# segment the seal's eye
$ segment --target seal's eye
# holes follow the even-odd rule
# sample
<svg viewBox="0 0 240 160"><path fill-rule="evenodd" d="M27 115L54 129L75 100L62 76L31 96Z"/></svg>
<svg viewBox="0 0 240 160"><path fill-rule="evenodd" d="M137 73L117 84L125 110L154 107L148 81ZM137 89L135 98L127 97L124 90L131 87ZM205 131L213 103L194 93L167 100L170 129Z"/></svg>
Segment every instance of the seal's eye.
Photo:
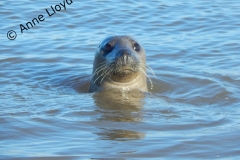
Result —
<svg viewBox="0 0 240 160"><path fill-rule="evenodd" d="M107 43L103 48L106 53L107 51L107 53L111 51L113 47L112 46L111 44Z"/></svg>
<svg viewBox="0 0 240 160"><path fill-rule="evenodd" d="M140 45L137 43L136 42L133 46L133 49L138 52L140 51Z"/></svg>

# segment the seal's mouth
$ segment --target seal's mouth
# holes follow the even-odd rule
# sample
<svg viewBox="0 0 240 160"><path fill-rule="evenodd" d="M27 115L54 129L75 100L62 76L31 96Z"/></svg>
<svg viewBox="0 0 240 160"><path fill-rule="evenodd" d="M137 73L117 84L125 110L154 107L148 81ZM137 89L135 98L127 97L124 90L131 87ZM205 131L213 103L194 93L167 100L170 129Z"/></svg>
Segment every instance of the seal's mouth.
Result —
<svg viewBox="0 0 240 160"><path fill-rule="evenodd" d="M124 69L126 70L122 70L118 72L114 72L113 75L116 76L123 77L127 75L129 75L135 72L132 70Z"/></svg>
<svg viewBox="0 0 240 160"><path fill-rule="evenodd" d="M126 65L118 66L120 65L113 67L115 68L113 74L113 75L118 76L122 76L120 77L127 75L138 72L139 71L138 66L139 65L128 64L130 65Z"/></svg>
<svg viewBox="0 0 240 160"><path fill-rule="evenodd" d="M139 70L133 68L129 66L125 66L121 68L116 70L110 75L109 76L109 77L112 81L124 83L130 82L135 79L136 79L137 75L139 74Z"/></svg>

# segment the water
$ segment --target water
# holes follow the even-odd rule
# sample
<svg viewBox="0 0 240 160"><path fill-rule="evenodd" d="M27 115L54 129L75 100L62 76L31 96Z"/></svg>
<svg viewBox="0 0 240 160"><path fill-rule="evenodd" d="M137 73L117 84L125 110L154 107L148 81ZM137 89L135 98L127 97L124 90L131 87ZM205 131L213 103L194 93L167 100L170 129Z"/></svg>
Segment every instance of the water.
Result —
<svg viewBox="0 0 240 160"><path fill-rule="evenodd" d="M46 9L51 12L51 7L64 2L60 0L45 0L37 2L26 0L12 1L0 1L0 15L1 19L0 34L0 86L0 159L74 159L109 158L204 159L240 159L240 116L240 75L239 71L240 49L239 39L240 35L240 5L237 0L227 1L217 0L191 1L133 1L129 0L119 1L75 1L69 5L65 3L66 9L56 13L49 18ZM149 72L154 85L152 90L144 95L141 101L118 101L101 98L101 95L87 93L95 50L99 43L108 35L124 35L133 35L144 47L147 53L147 63L154 71L156 78ZM21 32L19 24L23 25L42 14L46 20L38 22L33 28ZM16 30L17 36L15 40L8 40L7 36L8 30Z"/></svg>

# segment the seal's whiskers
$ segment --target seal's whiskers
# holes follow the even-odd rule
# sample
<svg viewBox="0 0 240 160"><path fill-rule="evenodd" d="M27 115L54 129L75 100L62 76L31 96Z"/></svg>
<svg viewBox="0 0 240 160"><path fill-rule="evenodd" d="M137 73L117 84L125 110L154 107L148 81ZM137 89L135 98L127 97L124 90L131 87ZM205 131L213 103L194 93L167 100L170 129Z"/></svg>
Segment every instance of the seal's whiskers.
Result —
<svg viewBox="0 0 240 160"><path fill-rule="evenodd" d="M100 66L96 69L91 77L92 78L94 77L92 76L98 75L98 73L104 70L104 68L108 65L105 64L101 66Z"/></svg>
<svg viewBox="0 0 240 160"><path fill-rule="evenodd" d="M156 78L156 76L154 72L150 66L146 64L144 65L149 69L150 69L151 72L154 77Z"/></svg>
<svg viewBox="0 0 240 160"><path fill-rule="evenodd" d="M146 70L145 72L141 67L140 70L149 80L151 84L151 89L153 89L153 84L151 78L146 74Z"/></svg>
<svg viewBox="0 0 240 160"><path fill-rule="evenodd" d="M97 72L97 76L99 72L103 72L95 79L94 83L101 77L109 70L109 66L107 65L105 65L102 69Z"/></svg>
<svg viewBox="0 0 240 160"><path fill-rule="evenodd" d="M110 74L108 73L111 73L113 69L113 65L109 66L109 70L108 68L104 73L105 74L101 80L100 83L101 83L106 76Z"/></svg>

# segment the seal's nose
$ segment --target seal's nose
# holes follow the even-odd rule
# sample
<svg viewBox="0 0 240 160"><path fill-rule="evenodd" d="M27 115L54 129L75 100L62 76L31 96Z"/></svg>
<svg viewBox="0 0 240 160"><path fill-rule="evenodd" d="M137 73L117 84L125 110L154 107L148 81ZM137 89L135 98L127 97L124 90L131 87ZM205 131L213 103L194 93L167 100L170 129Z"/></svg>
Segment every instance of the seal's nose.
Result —
<svg viewBox="0 0 240 160"><path fill-rule="evenodd" d="M130 61L131 57L131 52L129 50L123 49L121 50L119 50L118 54L118 58L120 58L122 63L122 65L126 65L130 62L127 61Z"/></svg>
<svg viewBox="0 0 240 160"><path fill-rule="evenodd" d="M122 57L129 56L132 54L130 54L131 52L126 49L122 49L118 51L118 57Z"/></svg>

